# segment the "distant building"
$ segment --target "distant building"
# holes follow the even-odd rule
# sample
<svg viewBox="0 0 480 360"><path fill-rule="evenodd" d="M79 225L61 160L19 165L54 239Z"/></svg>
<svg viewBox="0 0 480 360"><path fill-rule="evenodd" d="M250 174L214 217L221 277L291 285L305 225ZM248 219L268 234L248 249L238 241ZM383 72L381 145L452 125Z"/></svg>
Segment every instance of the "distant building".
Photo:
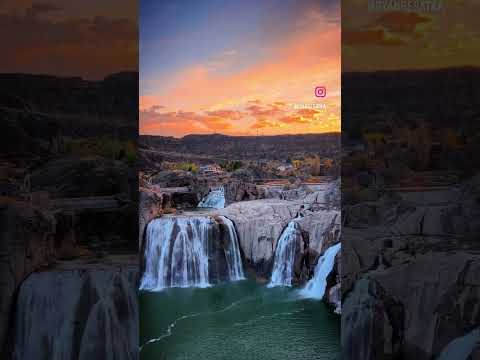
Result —
<svg viewBox="0 0 480 360"><path fill-rule="evenodd" d="M217 175L223 173L223 170L219 165L215 164L210 164L206 165L200 166L200 171L202 174L209 175Z"/></svg>
<svg viewBox="0 0 480 360"><path fill-rule="evenodd" d="M284 164L286 165L281 165L277 167L277 170L282 172L287 171L293 170L294 168L294 166L290 164Z"/></svg>

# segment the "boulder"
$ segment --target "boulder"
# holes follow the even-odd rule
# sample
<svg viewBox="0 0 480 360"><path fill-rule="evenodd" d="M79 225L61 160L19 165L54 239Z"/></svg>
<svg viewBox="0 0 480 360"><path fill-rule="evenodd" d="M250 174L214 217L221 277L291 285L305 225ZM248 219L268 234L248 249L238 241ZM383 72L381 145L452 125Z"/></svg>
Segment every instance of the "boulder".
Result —
<svg viewBox="0 0 480 360"><path fill-rule="evenodd" d="M230 204L236 202L248 200L253 200L265 198L265 193L263 189L259 187L254 184L240 181L232 181L224 185L225 191L225 196L226 204Z"/></svg>

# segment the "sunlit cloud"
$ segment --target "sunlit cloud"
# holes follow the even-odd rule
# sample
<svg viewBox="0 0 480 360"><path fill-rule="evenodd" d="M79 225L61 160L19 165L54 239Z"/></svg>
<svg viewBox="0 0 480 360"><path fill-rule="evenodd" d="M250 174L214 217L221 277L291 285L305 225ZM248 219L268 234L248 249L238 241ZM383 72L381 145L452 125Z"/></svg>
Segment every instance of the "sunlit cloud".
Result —
<svg viewBox="0 0 480 360"><path fill-rule="evenodd" d="M300 18L293 22L292 32L276 37L271 37L262 56L253 56L246 61L242 56L249 45L247 39L243 45L238 43L219 54L210 57L206 60L178 67L175 72L148 79L148 92L142 92L140 99L140 132L179 136L195 132L223 132L229 134L255 134L260 128L265 135L340 131L340 23L317 6L306 10ZM162 113L175 114L164 128L148 112L157 104L163 105ZM291 105L300 103L326 103L326 112L298 111ZM315 97L314 90L317 85L325 86L328 90L328 98L320 99ZM195 114L186 119L177 115L184 110ZM184 120L178 123L175 129L173 120Z"/></svg>

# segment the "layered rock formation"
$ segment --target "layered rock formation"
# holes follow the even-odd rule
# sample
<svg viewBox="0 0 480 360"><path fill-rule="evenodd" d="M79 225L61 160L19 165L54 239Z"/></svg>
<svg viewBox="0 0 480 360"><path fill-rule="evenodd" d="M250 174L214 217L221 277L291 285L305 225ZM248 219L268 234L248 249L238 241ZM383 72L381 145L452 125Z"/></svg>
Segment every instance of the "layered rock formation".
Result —
<svg viewBox="0 0 480 360"><path fill-rule="evenodd" d="M266 277L271 273L273 259L278 240L289 222L300 214L305 215L297 220L301 230L305 233L296 239L300 252L296 255L295 264L295 282L306 281L305 276L302 277L302 260L304 256L309 256L309 262L313 268L317 256L338 239L340 222L340 213L336 210L327 209L315 211L304 210L306 205L301 202L288 201L275 199L264 199L235 203L222 210L217 210L217 214L225 216L234 222L239 237L240 245L244 253L246 262L254 268L258 276ZM308 235L309 242L308 253L303 241Z"/></svg>
<svg viewBox="0 0 480 360"><path fill-rule="evenodd" d="M346 330L342 339L345 359L416 358L420 360L436 358L451 341L463 336L480 325L480 310L478 306L480 295L480 282L478 278L480 267L480 248L478 244L479 224L478 182L472 181L463 186L435 193L403 193L392 196L385 196L376 202L362 203L345 209L345 226L342 231L343 256L342 261L342 289L344 302L341 327Z"/></svg>
<svg viewBox="0 0 480 360"><path fill-rule="evenodd" d="M226 204L230 204L241 201L261 199L266 197L264 189L261 188L254 184L236 180L228 182L225 186L225 196Z"/></svg>

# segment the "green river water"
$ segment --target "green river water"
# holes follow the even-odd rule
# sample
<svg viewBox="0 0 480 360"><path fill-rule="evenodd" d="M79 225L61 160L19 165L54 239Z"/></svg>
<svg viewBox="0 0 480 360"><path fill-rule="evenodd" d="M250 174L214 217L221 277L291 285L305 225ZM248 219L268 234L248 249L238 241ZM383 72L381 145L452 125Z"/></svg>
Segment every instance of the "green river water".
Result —
<svg viewBox="0 0 480 360"><path fill-rule="evenodd" d="M252 280L241 281L220 284L207 288L176 288L166 289L160 292L141 292L139 300L140 304L140 360L292 360L301 359L310 360L319 359L323 360L338 359L340 351L340 317L331 313L321 301L300 298L296 289L283 287L269 288Z"/></svg>

